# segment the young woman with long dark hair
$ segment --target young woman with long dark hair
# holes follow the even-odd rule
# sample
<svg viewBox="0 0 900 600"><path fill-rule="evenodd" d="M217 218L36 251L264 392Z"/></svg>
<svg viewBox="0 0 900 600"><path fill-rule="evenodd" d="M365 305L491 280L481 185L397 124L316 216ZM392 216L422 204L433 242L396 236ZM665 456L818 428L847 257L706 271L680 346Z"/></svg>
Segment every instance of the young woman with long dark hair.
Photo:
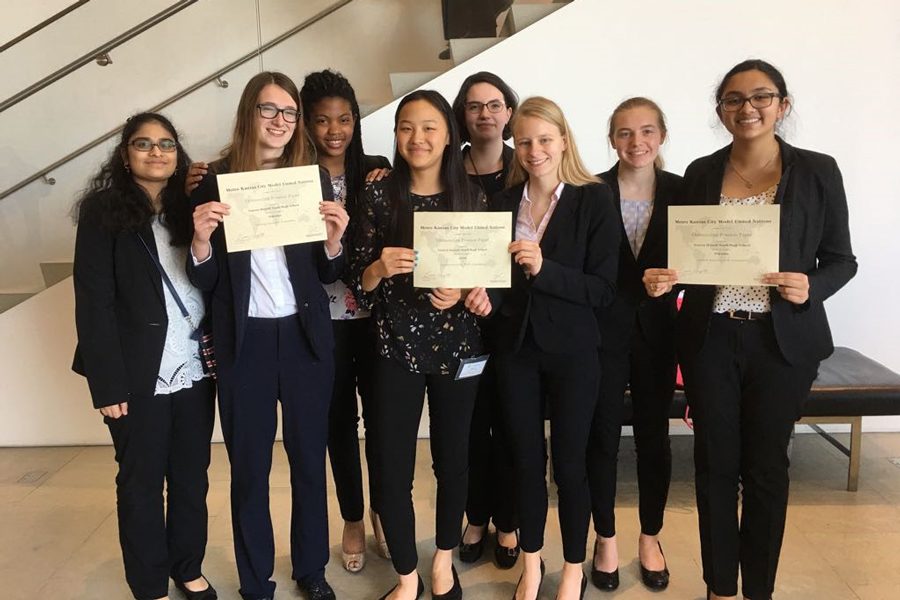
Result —
<svg viewBox="0 0 900 600"><path fill-rule="evenodd" d="M142 113L129 118L112 153L75 206L78 224L73 268L78 342L73 369L87 378L93 400L112 436L119 468L116 479L119 534L128 585L137 600L168 598L168 578L191 600L212 600L218 596L201 572L207 538L207 474L214 417L215 384L203 373L196 333L207 311L202 293L188 282L184 266L193 231L190 204L182 189L190 160L171 122L160 114ZM164 270L190 319L185 318L160 269Z"/></svg>

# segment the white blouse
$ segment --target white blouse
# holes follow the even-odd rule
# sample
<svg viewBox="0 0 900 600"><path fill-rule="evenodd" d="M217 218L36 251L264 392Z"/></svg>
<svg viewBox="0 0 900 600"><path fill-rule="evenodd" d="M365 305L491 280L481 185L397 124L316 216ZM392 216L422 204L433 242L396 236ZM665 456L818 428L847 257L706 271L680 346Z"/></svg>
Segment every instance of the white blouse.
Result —
<svg viewBox="0 0 900 600"><path fill-rule="evenodd" d="M168 321L165 341L155 388L155 394L159 395L172 393L192 387L193 383L203 378L204 374L199 354L199 342L190 338L192 332L191 327L182 314L164 281L162 284ZM152 226L160 263L171 281L191 317L193 323L199 326L205 314L205 309L201 292L189 283L186 271L187 248L176 248L171 245L171 235L159 219L153 219Z"/></svg>

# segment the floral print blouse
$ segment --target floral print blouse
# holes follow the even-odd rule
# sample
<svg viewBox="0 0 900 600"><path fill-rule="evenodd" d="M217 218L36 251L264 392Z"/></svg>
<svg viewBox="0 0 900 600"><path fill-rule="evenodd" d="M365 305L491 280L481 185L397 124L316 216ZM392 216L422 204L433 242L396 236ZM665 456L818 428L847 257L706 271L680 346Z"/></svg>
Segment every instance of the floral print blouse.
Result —
<svg viewBox="0 0 900 600"><path fill-rule="evenodd" d="M460 359L478 356L483 353L482 341L476 317L465 308L462 301L447 310L439 310L433 307L428 297L429 289L414 288L412 274L403 274L384 279L371 293L362 290L362 275L366 268L379 258L384 247L393 245L389 240L389 232L392 225L392 203L387 193L389 189L387 178L367 186L351 234L350 270L353 289L361 308L372 308L375 325L377 351L382 357L395 359L413 373L451 375L456 373ZM445 211L449 208L443 193L425 196L409 193L412 211ZM479 204L486 208L486 198L479 192Z"/></svg>
<svg viewBox="0 0 900 600"><path fill-rule="evenodd" d="M349 320L370 317L370 312L358 306L354 294L345 282L340 279L335 282L323 285L329 300L330 315L332 320ZM335 201L346 207L346 199L347 187L345 175L330 177Z"/></svg>

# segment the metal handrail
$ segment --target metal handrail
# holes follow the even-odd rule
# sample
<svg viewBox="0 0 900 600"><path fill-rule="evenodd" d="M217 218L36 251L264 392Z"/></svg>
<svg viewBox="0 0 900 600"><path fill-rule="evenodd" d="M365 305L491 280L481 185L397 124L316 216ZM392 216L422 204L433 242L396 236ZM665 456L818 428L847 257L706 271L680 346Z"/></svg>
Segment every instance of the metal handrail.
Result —
<svg viewBox="0 0 900 600"><path fill-rule="evenodd" d="M198 1L199 0L180 0L174 4L149 18L68 64L3 101L0 105L0 114L4 111L85 65L96 60L100 56L108 53L112 50Z"/></svg>
<svg viewBox="0 0 900 600"><path fill-rule="evenodd" d="M279 44L350 3L353 0L340 0L298 25L264 44L257 49L247 54L151 108L149 112L157 112L213 81L230 71L252 60L273 47ZM75 150L48 166L0 193L0 201L33 182L44 177L54 170L87 151L118 135L124 127L124 123Z"/></svg>
<svg viewBox="0 0 900 600"><path fill-rule="evenodd" d="M72 4L24 32L11 40L0 46L0 53L6 50L34 34L58 20L64 16L90 1L91 0L78 0Z"/></svg>

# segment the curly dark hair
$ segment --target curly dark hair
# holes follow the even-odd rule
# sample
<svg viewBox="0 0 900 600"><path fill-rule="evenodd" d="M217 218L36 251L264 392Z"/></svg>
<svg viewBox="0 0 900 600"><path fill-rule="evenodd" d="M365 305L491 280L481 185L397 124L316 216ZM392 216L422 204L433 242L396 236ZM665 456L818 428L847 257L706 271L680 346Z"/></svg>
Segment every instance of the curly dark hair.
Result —
<svg viewBox="0 0 900 600"><path fill-rule="evenodd" d="M300 92L303 116L308 131L310 129L314 105L326 98L340 98L346 100L350 105L354 123L352 138L345 154L344 163L347 189L346 198L346 207L349 214L354 214L356 202L365 185L365 156L361 136L361 114L354 90L349 81L340 73L327 69L307 74Z"/></svg>
<svg viewBox="0 0 900 600"><path fill-rule="evenodd" d="M154 122L162 126L176 142L177 153L175 173L169 179L161 194L163 222L170 234L172 246L188 246L193 236L193 228L190 202L184 192L186 175L192 161L180 143L177 131L167 118L157 113L145 112L134 115L127 120L118 143L81 195L73 208L72 214L76 221L89 216L97 218L101 225L117 234L124 231L137 231L147 225L154 215L151 199L143 188L137 184L125 164L128 143L138 130L145 124Z"/></svg>

